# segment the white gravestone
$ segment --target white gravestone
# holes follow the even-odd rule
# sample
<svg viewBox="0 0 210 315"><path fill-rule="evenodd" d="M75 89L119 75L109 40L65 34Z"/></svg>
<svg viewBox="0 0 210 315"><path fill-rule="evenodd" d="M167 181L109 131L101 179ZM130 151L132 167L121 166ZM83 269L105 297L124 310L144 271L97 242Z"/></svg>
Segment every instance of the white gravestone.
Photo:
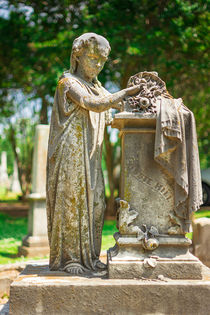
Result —
<svg viewBox="0 0 210 315"><path fill-rule="evenodd" d="M0 173L0 185L3 187L8 188L9 180L7 170L7 154L4 150L1 154L1 158Z"/></svg>

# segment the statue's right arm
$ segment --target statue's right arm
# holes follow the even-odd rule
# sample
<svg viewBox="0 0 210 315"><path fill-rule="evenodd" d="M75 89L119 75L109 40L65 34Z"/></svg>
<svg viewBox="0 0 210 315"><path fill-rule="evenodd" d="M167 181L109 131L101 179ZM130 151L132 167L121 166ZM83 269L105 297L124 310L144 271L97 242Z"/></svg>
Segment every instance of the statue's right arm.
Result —
<svg viewBox="0 0 210 315"><path fill-rule="evenodd" d="M123 100L124 97L135 94L139 91L139 87L137 86L130 88L124 89L120 91L113 94L107 95L102 97L100 96L89 95L87 91L75 80L71 80L67 94L67 96L71 101L88 110L96 112L101 112L109 109L112 108L120 109L120 107L119 102Z"/></svg>

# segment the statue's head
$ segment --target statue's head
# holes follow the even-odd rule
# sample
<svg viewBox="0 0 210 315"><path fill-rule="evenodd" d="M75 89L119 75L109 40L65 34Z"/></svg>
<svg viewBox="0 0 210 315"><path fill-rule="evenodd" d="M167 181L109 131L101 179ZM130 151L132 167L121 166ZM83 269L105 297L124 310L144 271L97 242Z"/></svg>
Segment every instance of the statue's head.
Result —
<svg viewBox="0 0 210 315"><path fill-rule="evenodd" d="M70 72L76 74L79 63L83 68L86 68L86 71L90 73L92 71L95 77L102 69L111 49L108 41L102 36L98 35L94 33L86 33L75 39L73 43L70 61L71 65Z"/></svg>

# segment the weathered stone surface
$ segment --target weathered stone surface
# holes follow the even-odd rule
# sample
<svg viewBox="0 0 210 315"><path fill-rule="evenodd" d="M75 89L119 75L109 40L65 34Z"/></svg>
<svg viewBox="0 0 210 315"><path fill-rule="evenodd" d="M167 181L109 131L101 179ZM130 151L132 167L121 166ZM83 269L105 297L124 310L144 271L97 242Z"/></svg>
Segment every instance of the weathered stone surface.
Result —
<svg viewBox="0 0 210 315"><path fill-rule="evenodd" d="M206 266L210 267L210 219L208 218L201 218L193 220L193 251L194 255L198 257Z"/></svg>
<svg viewBox="0 0 210 315"><path fill-rule="evenodd" d="M117 218L119 233L115 233L116 246L108 251L108 269L110 278L122 278L128 279L146 277L156 278L158 274L175 279L202 279L202 263L188 252L191 241L184 236L189 231L191 220L191 213L197 209L201 203L201 184L196 133L193 115L183 104L181 99L174 99L168 93L164 82L157 77L157 73L141 72L130 78L128 86L139 83L140 91L138 95L129 97L125 103L125 111L115 115L112 126L119 129L121 140L121 167L120 198L116 199L117 209Z"/></svg>
<svg viewBox="0 0 210 315"><path fill-rule="evenodd" d="M202 264L195 260L190 261L190 258L188 261L180 260L166 260L160 259L156 260L155 258L145 258L144 261L131 261L127 260L123 261L117 260L119 261L109 261L109 279L139 279L144 278L153 279L157 279L159 275L163 275L165 277L172 279L202 279Z"/></svg>
<svg viewBox="0 0 210 315"><path fill-rule="evenodd" d="M34 260L28 261L24 261L15 263L0 265L0 298L5 294L6 293L9 297L10 293L10 285L18 276L25 268L27 265L28 264L39 263L46 264L48 263L48 259L43 259L40 261L32 261ZM105 262L105 256L104 256L102 258ZM1 303L1 299L0 299L0 303Z"/></svg>
<svg viewBox="0 0 210 315"><path fill-rule="evenodd" d="M14 269L12 270L7 270L1 271L0 269L0 298L3 294L7 293L5 294L9 295L10 285L15 278L19 275L19 271L18 271Z"/></svg>
<svg viewBox="0 0 210 315"><path fill-rule="evenodd" d="M32 180L32 193L34 193L42 195L46 198L46 170L47 152L49 133L49 125L45 125L41 124L43 125L37 125L36 127L35 140L35 145L33 159Z"/></svg>
<svg viewBox="0 0 210 315"><path fill-rule="evenodd" d="M112 94L103 88L97 77L102 69L110 51L110 45L104 37L93 33L86 33L75 39L72 46L70 71L65 71L59 81L56 89L51 119L48 153L47 182L47 200L48 228L50 244L50 270L65 270L73 274L82 274L107 269L99 260L105 205L104 184L101 166L101 160L105 125L110 123L112 119L110 108L121 109L121 102L125 96L137 94L140 86L134 86Z"/></svg>
<svg viewBox="0 0 210 315"><path fill-rule="evenodd" d="M23 246L25 245L20 246L18 250L18 256L22 256L30 258L37 257L41 257L48 256L49 254L49 245L47 246L43 246L41 242L37 242L35 247ZM47 242L47 238L45 238L46 240Z"/></svg>
<svg viewBox="0 0 210 315"><path fill-rule="evenodd" d="M128 279L146 277L154 279L160 274L171 279L202 279L202 272L203 266L199 259L189 253L189 246L192 242L183 236L157 236L156 238L158 242L158 247L153 250L145 250L142 241L131 235L121 235L117 232L114 236L116 243L115 247L108 251L108 266L109 278L114 279L120 278Z"/></svg>
<svg viewBox="0 0 210 315"><path fill-rule="evenodd" d="M49 249L47 233L47 226L46 203L46 173L47 151L48 142L49 134L49 125L38 125L36 127L34 152L33 159L32 182L32 192L29 196L30 203L30 207L28 219L28 235L22 240L22 245L19 249L19 256L25 256L31 257L40 256L38 257L49 255Z"/></svg>
<svg viewBox="0 0 210 315"><path fill-rule="evenodd" d="M118 126L118 124L123 123L120 127L121 137L122 156L121 169L121 185L120 198L125 200L130 204L131 209L135 209L138 213L138 216L134 224L141 227L144 223L147 227L155 224L160 234L167 234L171 224L169 215L173 215L173 207L174 199L173 188L174 182L154 160L155 132L156 121L155 117L145 118L140 114L121 113L121 114L116 115L112 126Z"/></svg>
<svg viewBox="0 0 210 315"><path fill-rule="evenodd" d="M73 277L63 272L50 272L47 266L28 266L24 273L17 278L13 283L11 287L10 310L10 315L43 315L96 314L135 315L139 314L144 315L152 314L171 315L206 315L210 307L210 299L206 297L210 296L210 287L209 274L204 281L192 280L172 280L162 277L158 280L154 281L150 280L124 280L109 279Z"/></svg>

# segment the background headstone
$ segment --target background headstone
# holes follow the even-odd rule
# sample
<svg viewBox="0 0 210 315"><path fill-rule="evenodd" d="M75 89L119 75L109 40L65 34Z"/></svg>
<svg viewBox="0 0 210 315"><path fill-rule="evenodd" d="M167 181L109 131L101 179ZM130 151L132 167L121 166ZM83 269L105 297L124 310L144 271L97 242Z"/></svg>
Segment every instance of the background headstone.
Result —
<svg viewBox="0 0 210 315"><path fill-rule="evenodd" d="M22 255L30 257L47 255L49 253L49 249L47 233L47 227L46 204L46 171L47 153L49 133L49 125L39 125L36 127L35 138L35 144L33 157L32 180L32 193L28 197L30 201L30 206L28 222L28 235L22 240L22 245L19 249L19 255Z"/></svg>
<svg viewBox="0 0 210 315"><path fill-rule="evenodd" d="M7 154L4 150L1 154L1 158L0 173L0 185L3 187L8 188L9 182L9 180L7 170Z"/></svg>

